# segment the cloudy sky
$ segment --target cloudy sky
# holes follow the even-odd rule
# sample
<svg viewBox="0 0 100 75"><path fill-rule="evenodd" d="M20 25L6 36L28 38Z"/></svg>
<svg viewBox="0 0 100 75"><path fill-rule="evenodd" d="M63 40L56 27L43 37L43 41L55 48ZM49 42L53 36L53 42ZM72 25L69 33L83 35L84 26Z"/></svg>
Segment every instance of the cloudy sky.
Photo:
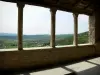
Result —
<svg viewBox="0 0 100 75"><path fill-rule="evenodd" d="M23 33L26 34L33 34L31 35L40 34L50 34L50 30L51 26L50 28L51 22L50 23L51 19L50 14L50 9L41 7L33 6L29 5L25 5L24 10L24 14L22 15L24 15L23 19L24 17L23 24ZM9 3L0 1L0 33L17 33L17 26L18 14L17 7L15 3ZM73 17L72 13L70 13L58 10L56 13L56 34L70 34L74 32L74 28ZM88 31L88 16L84 15L79 15L78 20L78 24L79 24L78 28L78 32L80 33L83 32Z"/></svg>

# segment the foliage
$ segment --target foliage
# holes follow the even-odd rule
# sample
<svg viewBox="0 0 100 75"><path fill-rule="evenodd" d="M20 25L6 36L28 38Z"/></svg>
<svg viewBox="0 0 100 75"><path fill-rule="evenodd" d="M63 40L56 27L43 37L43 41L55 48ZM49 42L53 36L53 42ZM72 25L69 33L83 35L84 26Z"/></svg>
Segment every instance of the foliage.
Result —
<svg viewBox="0 0 100 75"><path fill-rule="evenodd" d="M26 47L37 47L50 46L50 35L24 35L23 38L23 45L24 49ZM2 34L4 35L0 35L0 49L13 48L17 48L17 42L18 44L17 36L13 34L12 35L8 34L6 35ZM69 45L73 44L73 34L62 34L64 35L60 34L62 35L56 35L56 42L55 40L56 46L63 45ZM80 33L78 36L78 42L79 44L88 43L88 32L83 32L85 33Z"/></svg>

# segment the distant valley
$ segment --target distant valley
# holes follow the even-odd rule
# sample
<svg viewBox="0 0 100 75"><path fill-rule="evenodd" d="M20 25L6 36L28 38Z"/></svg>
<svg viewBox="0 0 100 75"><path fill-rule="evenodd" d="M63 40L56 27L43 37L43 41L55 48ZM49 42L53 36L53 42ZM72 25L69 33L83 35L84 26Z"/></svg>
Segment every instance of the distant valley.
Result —
<svg viewBox="0 0 100 75"><path fill-rule="evenodd" d="M43 34L45 35L23 35L23 47L37 47L50 46L50 35ZM0 33L0 49L12 48L16 48L17 46L18 41L17 40L17 34L5 33ZM62 45L69 45L73 44L73 34L62 34L60 35L56 35L56 44L57 46ZM81 43L79 44L83 43L87 43L88 41L88 32L84 32L79 34L78 35L78 43Z"/></svg>

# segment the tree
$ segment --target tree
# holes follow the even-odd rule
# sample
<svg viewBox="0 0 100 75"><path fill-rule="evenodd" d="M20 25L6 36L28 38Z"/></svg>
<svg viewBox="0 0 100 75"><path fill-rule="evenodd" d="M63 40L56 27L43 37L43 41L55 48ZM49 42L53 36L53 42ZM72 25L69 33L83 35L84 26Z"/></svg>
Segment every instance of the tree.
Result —
<svg viewBox="0 0 100 75"><path fill-rule="evenodd" d="M4 43L4 41L2 40L0 40L0 49L1 49L5 48Z"/></svg>

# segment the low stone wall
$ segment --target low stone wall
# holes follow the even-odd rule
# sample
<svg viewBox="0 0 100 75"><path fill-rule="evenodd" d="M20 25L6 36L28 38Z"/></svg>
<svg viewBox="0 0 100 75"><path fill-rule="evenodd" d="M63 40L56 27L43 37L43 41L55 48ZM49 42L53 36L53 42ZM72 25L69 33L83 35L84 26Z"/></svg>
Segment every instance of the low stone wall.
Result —
<svg viewBox="0 0 100 75"><path fill-rule="evenodd" d="M6 69L13 68L22 68L36 66L42 65L53 64L63 61L67 61L76 59L80 59L84 57L94 55L95 53L95 47L91 45L85 45L87 46L72 47L66 47L58 48L50 49L52 48L48 49L41 49L33 50L17 51L12 51L0 52L0 68Z"/></svg>

